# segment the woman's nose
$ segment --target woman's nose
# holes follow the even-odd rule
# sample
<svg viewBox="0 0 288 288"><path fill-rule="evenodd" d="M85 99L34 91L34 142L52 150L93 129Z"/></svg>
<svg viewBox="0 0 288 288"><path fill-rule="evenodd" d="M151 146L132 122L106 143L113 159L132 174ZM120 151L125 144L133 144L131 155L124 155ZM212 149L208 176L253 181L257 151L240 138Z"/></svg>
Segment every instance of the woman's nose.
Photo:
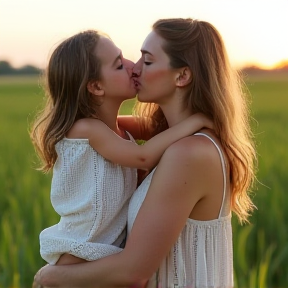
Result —
<svg viewBox="0 0 288 288"><path fill-rule="evenodd" d="M134 66L132 74L132 77L139 77L141 74L141 69L142 59L139 59Z"/></svg>

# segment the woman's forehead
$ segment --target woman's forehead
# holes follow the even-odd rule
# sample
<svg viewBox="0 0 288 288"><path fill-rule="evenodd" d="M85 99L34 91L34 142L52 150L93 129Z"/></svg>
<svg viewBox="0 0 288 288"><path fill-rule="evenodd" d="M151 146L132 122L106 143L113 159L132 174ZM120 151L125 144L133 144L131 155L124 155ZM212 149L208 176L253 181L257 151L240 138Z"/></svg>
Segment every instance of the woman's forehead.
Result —
<svg viewBox="0 0 288 288"><path fill-rule="evenodd" d="M165 61L169 58L165 51L163 49L164 44L165 40L155 32L153 31L151 32L150 32L143 43L141 50L142 56L142 57L146 55L150 56L158 60L165 60Z"/></svg>
<svg viewBox="0 0 288 288"><path fill-rule="evenodd" d="M162 45L164 41L164 39L155 32L153 31L151 31L148 35L144 41L142 46L141 51L145 51L151 54L153 54L160 50L162 50Z"/></svg>

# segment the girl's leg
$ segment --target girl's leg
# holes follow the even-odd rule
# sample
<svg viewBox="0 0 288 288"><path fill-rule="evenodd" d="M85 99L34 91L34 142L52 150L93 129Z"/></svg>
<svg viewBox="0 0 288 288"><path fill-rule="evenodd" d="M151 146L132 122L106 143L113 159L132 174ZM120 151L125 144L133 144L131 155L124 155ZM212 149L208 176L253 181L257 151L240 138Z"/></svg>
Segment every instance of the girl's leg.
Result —
<svg viewBox="0 0 288 288"><path fill-rule="evenodd" d="M66 254L61 255L59 259L56 264L57 265L62 265L77 264L87 262L86 260L79 258L70 254L64 253Z"/></svg>

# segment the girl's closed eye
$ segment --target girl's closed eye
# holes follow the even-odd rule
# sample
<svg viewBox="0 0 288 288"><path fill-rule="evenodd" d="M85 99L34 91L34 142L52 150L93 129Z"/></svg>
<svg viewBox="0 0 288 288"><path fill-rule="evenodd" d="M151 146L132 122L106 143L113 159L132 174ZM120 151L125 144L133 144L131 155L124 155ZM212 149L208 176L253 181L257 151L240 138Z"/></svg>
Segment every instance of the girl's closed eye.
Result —
<svg viewBox="0 0 288 288"><path fill-rule="evenodd" d="M151 65L152 63L153 62L145 61L144 60L144 64L147 65Z"/></svg>
<svg viewBox="0 0 288 288"><path fill-rule="evenodd" d="M121 63L117 68L117 70L122 70L123 68L123 64Z"/></svg>

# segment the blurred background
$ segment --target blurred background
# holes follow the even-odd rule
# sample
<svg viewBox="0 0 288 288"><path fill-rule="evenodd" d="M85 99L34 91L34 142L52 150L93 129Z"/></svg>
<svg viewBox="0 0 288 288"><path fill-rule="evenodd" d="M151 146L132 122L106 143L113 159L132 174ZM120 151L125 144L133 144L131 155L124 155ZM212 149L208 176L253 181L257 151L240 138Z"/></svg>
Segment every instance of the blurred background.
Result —
<svg viewBox="0 0 288 288"><path fill-rule="evenodd" d="M0 200L0 287L30 287L35 273L44 263L39 254L39 232L59 220L50 203L50 190L51 174L45 175L35 169L37 161L28 133L29 126L36 112L43 103L44 96L41 75L51 53L58 43L71 35L90 28L100 30L107 33L122 51L124 56L134 61L139 59L141 46L153 23L160 18L190 17L208 21L214 25L223 36L232 65L243 73L246 84L251 96L251 112L254 119L251 124L255 133L259 163L257 176L259 181L252 192L254 203L258 208L250 219L252 223L240 226L235 216L233 220L235 288L253 288L260 287L283 288L288 286L288 198L287 194L288 180L288 38L287 30L288 24L288 1L228 0L183 0L179 1L129 0L0 0ZM120 114L130 114L135 100L125 102L121 108Z"/></svg>

